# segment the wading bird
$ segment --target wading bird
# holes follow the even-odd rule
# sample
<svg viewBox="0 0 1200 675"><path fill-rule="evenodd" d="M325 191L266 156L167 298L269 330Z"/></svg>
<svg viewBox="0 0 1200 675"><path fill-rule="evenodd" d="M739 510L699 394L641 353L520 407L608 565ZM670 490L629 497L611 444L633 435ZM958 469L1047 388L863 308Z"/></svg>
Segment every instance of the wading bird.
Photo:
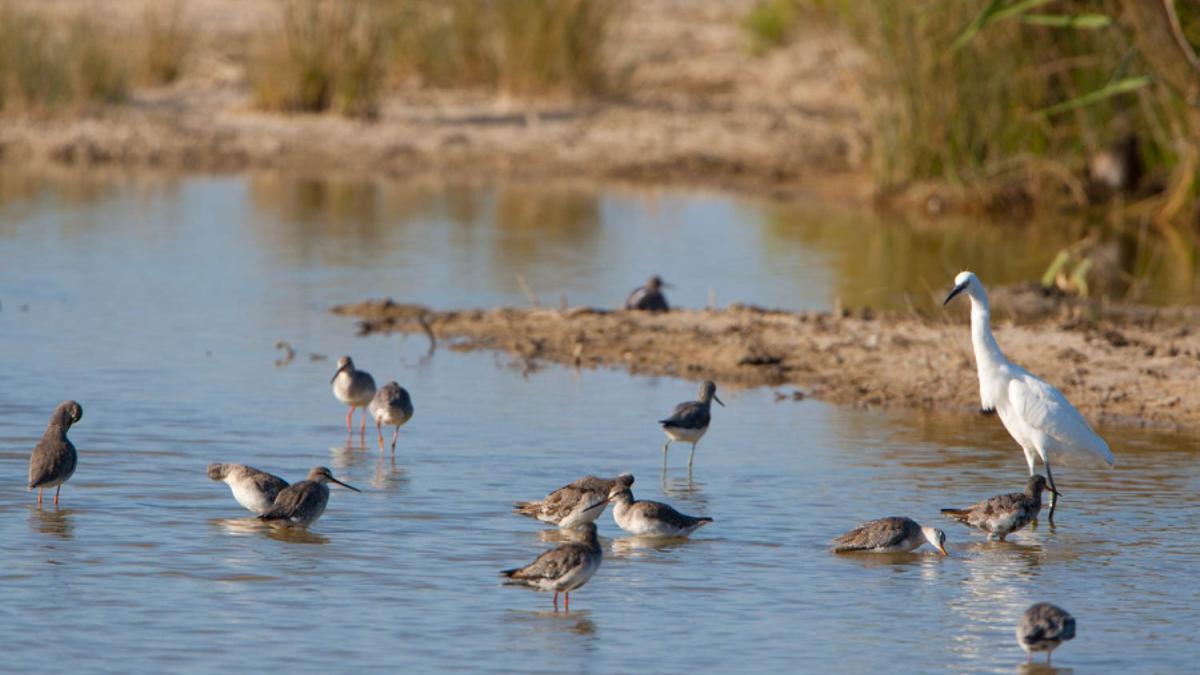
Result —
<svg viewBox="0 0 1200 675"><path fill-rule="evenodd" d="M332 482L357 492L361 491L335 478L327 467L313 467L305 480L294 484L280 491L276 497L271 509L258 516L260 520L291 526L306 527L314 522L324 513L330 494L327 482Z"/></svg>
<svg viewBox="0 0 1200 675"><path fill-rule="evenodd" d="M586 523L593 522L602 514L608 502L609 492L615 484L631 485L635 479L629 474L622 474L614 479L604 479L593 476L586 476L556 490L542 500L519 502L514 502L514 513L533 518L545 523L556 525L561 529L570 529Z"/></svg>
<svg viewBox="0 0 1200 675"><path fill-rule="evenodd" d="M699 528L714 521L712 517L698 517L682 514L667 504L653 501L643 501L635 500L628 484L616 483L610 490L608 500L613 503L613 516L616 523L621 529L635 536L654 537L686 537Z"/></svg>
<svg viewBox="0 0 1200 675"><path fill-rule="evenodd" d="M563 531L575 540L543 553L527 566L502 571L501 575L507 578L505 585L521 585L545 592L554 591L553 604L557 612L558 606L557 599L560 592L565 594L566 610L569 611L569 593L585 585L599 568L602 561L602 551L595 524L589 522L577 528Z"/></svg>
<svg viewBox="0 0 1200 675"><path fill-rule="evenodd" d="M944 301L944 306L960 293L966 293L971 302L971 334L980 388L981 404L984 411L996 410L1006 429L1023 450L1031 475L1036 474L1035 463L1039 458L1044 465L1051 490L1049 520L1053 523L1053 514L1060 494L1052 477L1051 458L1068 464L1077 463L1113 467L1114 458L1106 442L1093 430L1085 419L1057 389L1006 358L999 348L990 328L990 307L987 294L982 284L972 272L965 271L955 276L955 285Z"/></svg>
<svg viewBox="0 0 1200 675"><path fill-rule="evenodd" d="M669 306L661 289L670 285L664 282L658 274L650 277L646 284L633 290L627 298L625 306L626 310L638 310L656 312L664 312L669 311Z"/></svg>
<svg viewBox="0 0 1200 675"><path fill-rule="evenodd" d="M360 407L364 408L359 436L365 436L365 426L367 413L365 409L371 403L376 391L374 379L369 373L356 369L352 359L348 356L341 356L337 363L337 370L331 381L333 392L337 399L350 407L346 420L348 435L352 433L352 417L355 409Z"/></svg>
<svg viewBox="0 0 1200 675"><path fill-rule="evenodd" d="M82 410L81 405L71 399L59 404L52 413L47 427L43 435L31 453L28 476L28 489L38 488L37 504L42 505L44 488L56 487L53 504L57 507L62 484L73 475L77 464L77 451L66 435L70 427L82 418Z"/></svg>
<svg viewBox="0 0 1200 675"><path fill-rule="evenodd" d="M1046 479L1039 474L1029 478L1024 492L1004 494L982 501L963 509L941 509L943 514L959 522L989 533L989 539L998 539L1003 542L1006 536L1023 528L1030 523L1036 520L1042 506L1042 493L1046 488Z"/></svg>
<svg viewBox="0 0 1200 675"><path fill-rule="evenodd" d="M1068 613L1059 607L1049 603L1042 602L1035 604L1026 610L1018 625L1016 633L1019 644L1027 653L1027 663L1032 663L1032 653L1037 652L1046 652L1048 666L1051 661L1051 654L1061 643L1075 638L1076 620Z"/></svg>
<svg viewBox="0 0 1200 675"><path fill-rule="evenodd" d="M376 421L379 446L382 452L384 440L381 427L386 424L395 427L390 450L395 451L399 428L412 418L414 409L409 393L402 387L392 380L376 391L368 407L368 411Z"/></svg>
<svg viewBox="0 0 1200 675"><path fill-rule="evenodd" d="M867 522L835 539L833 551L837 553L858 552L873 552L884 553L911 552L927 542L945 556L949 555L945 546L946 536L942 530L921 525L907 517L888 517Z"/></svg>
<svg viewBox="0 0 1200 675"><path fill-rule="evenodd" d="M690 442L692 447L688 462L689 473L691 472L697 443L705 434L711 421L711 404L714 400L724 408L724 404L716 395L716 385L711 381L704 381L700 387L699 400L681 403L676 406L670 416L659 421L668 440L663 447L663 461L665 470L669 446L672 441Z"/></svg>
<svg viewBox="0 0 1200 675"><path fill-rule="evenodd" d="M207 474L213 481L222 481L229 486L236 501L245 508L253 512L257 515L261 515L271 510L275 500L280 491L288 487L288 482L282 478L246 465L233 463L212 463L207 466Z"/></svg>

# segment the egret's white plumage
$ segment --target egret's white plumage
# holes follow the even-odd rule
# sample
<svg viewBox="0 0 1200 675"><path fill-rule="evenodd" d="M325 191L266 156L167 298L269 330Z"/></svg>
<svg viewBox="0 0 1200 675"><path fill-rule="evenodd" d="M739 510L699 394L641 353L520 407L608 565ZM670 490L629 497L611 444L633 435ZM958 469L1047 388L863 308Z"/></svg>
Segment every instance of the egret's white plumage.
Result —
<svg viewBox="0 0 1200 675"><path fill-rule="evenodd" d="M961 293L967 293L971 303L971 334L980 387L981 406L986 411L995 410L1009 433L1023 449L1031 476L1036 472L1035 465L1039 459L1046 467L1048 480L1053 489L1054 483L1050 467L1051 458L1069 464L1113 467L1115 459L1107 444L1091 427L1086 420L1059 390L1007 359L998 346L990 327L990 305L984 286L972 272L964 271L955 277L955 286L946 299L946 303ZM1051 497L1051 520L1057 498Z"/></svg>

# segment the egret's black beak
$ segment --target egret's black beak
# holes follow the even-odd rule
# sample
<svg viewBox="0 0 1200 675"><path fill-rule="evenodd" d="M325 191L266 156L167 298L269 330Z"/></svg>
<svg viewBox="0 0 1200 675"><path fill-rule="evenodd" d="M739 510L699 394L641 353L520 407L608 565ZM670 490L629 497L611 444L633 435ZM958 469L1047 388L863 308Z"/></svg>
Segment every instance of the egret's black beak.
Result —
<svg viewBox="0 0 1200 675"><path fill-rule="evenodd" d="M943 302L943 307L947 304L955 297L967 288L968 282L965 282L954 287Z"/></svg>

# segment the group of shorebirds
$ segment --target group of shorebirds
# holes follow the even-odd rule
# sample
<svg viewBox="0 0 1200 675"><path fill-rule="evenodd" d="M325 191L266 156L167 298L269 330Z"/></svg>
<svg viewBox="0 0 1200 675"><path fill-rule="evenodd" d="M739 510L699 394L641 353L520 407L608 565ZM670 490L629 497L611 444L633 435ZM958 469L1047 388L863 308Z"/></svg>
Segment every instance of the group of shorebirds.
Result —
<svg viewBox="0 0 1200 675"><path fill-rule="evenodd" d="M1058 390L1005 358L991 332L989 297L974 273L962 272L943 304L964 293L971 301L971 331L983 411L995 411L1025 455L1031 475L1023 492L996 496L963 509L942 509L943 514L1000 540L1036 521L1041 511L1043 490L1051 492L1049 518L1051 524L1059 495L1051 471L1051 460L1083 461L1112 467L1114 459L1107 445ZM553 593L555 610L561 592L569 609L569 593L586 584L600 566L603 556L595 522L611 502L615 524L636 537L684 538L714 519L685 515L665 503L634 499L632 474L622 474L610 480L587 475L536 501L516 502L515 512L558 527L570 541L543 553L527 566L502 571L506 582ZM278 525L305 527L319 519L329 501L329 482L359 491L334 477L327 467L313 467L305 480L290 485L277 476L240 464L209 464L209 478L227 483L237 501L261 519ZM411 419L414 411L410 393L393 381L376 390L374 379L345 356L340 359L331 383L335 397L350 408L345 422L351 435L354 410L364 408L359 436L364 436L368 413L376 422L380 452L384 451L383 425L395 427L390 447L394 454L399 428ZM78 456L66 432L82 418L82 407L73 400L56 406L45 433L31 454L28 486L38 489L38 505L42 505L43 489L55 488L54 505L58 504L61 487L75 471ZM902 516L869 521L835 539L833 552L908 553L927 543L946 557L946 533ZM698 400L681 403L660 423L668 439L663 448L664 468L671 441L691 443L688 467L691 473L696 445L710 426L712 401L722 405L712 381L702 383ZM1040 602L1027 610L1017 630L1019 642L1027 652L1050 651L1075 636L1075 620L1061 608ZM656 276L628 297L627 309L667 312L662 280ZM1046 467L1045 478L1035 471L1038 460Z"/></svg>

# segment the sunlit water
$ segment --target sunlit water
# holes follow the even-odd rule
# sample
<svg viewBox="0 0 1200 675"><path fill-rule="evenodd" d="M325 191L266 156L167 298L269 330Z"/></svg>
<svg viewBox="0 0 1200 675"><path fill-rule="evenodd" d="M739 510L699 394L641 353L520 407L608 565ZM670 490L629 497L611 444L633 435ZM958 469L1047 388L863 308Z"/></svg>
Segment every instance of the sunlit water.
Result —
<svg viewBox="0 0 1200 675"><path fill-rule="evenodd" d="M517 274L546 302L616 304L643 276L656 271L679 284L671 298L687 306L738 301L801 308L825 308L855 285L841 238L807 236L824 226L814 209L789 226L757 204L716 196L416 190L235 177L54 183L23 179L0 206L0 561L0 618L5 670L109 671L388 670L755 672L1012 671L1025 662L1012 634L1020 612L1035 600L1057 601L1078 617L1079 637L1059 650L1054 663L1081 672L1170 672L1191 669L1200 655L1199 469L1195 438L1105 428L1120 463L1114 472L1063 468L1055 473L1066 496L1057 523L994 544L939 517L938 509L1021 488L1025 462L995 419L846 410L811 401L777 403L771 390L727 391L688 481L685 446L675 447L664 476L656 418L694 393L695 383L553 367L525 375L503 355L438 351L428 358L423 338L354 337L353 323L326 312L333 303L383 296L441 306L525 304ZM500 585L497 570L526 563L547 546L536 523L508 513L512 500L535 498L583 474L635 473L635 494L717 519L685 543L650 548L626 540L606 512L600 522L606 562L565 613L553 613L549 596ZM282 534L257 525L203 469L209 461L242 461L298 481L310 466L325 464L364 494L335 489L325 516L305 534ZM413 393L417 416L402 432L394 463L372 447L345 449L344 410L329 393L332 362L311 355L351 354L380 381L396 378ZM81 401L85 416L71 432L81 460L58 508L38 508L24 487L28 455L55 403L69 397ZM830 538L867 518L896 514L945 527L953 555L835 556L826 550ZM986 265L987 243L936 240L949 269ZM869 222L859 239L906 236ZM296 360L277 367L278 339L296 347ZM920 276L904 293L919 294Z"/></svg>

